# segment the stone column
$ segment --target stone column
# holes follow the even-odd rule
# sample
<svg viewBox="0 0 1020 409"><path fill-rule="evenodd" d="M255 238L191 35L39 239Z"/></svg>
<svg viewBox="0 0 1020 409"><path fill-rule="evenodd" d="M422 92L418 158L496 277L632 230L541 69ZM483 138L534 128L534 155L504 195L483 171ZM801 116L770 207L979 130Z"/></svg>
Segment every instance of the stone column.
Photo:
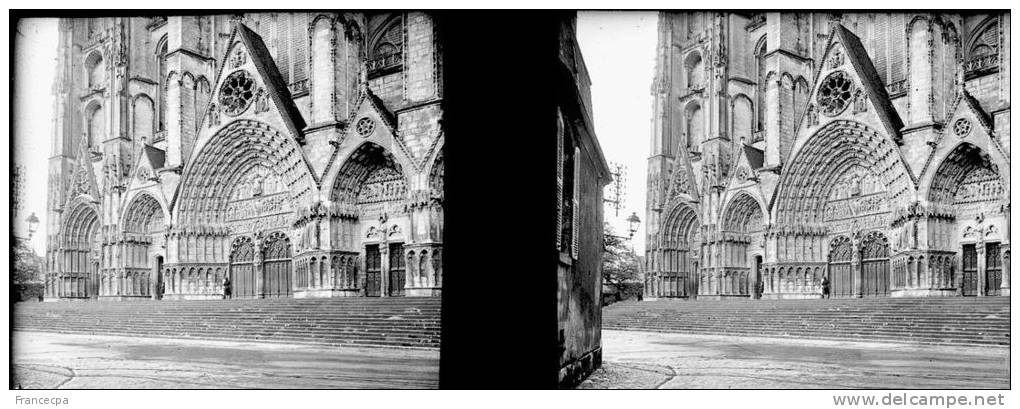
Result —
<svg viewBox="0 0 1020 409"><path fill-rule="evenodd" d="M853 297L858 298L862 297L862 267L860 251L860 238L858 234L855 234L852 240L852 248L851 271L853 282Z"/></svg>
<svg viewBox="0 0 1020 409"><path fill-rule="evenodd" d="M1000 294L1002 296L1010 296L1010 250L1009 243L1008 242L1000 244L1000 252L1002 260Z"/></svg>
<svg viewBox="0 0 1020 409"><path fill-rule="evenodd" d="M388 243L384 242L380 244L380 249L379 253L381 258L380 267L380 280L381 286L380 297L388 297L389 283L389 271L390 267L389 262L389 247Z"/></svg>
<svg viewBox="0 0 1020 409"><path fill-rule="evenodd" d="M983 241L979 241L975 246L977 259L978 291L978 296L984 296L988 295L986 291L986 261L985 244Z"/></svg>
<svg viewBox="0 0 1020 409"><path fill-rule="evenodd" d="M256 298L265 298L265 284L262 253L263 249L263 240L260 238L255 241L255 253L253 259L253 268L255 272L256 284L255 288L257 289ZM232 287L232 295L237 293ZM232 286L236 286L237 285L231 282Z"/></svg>

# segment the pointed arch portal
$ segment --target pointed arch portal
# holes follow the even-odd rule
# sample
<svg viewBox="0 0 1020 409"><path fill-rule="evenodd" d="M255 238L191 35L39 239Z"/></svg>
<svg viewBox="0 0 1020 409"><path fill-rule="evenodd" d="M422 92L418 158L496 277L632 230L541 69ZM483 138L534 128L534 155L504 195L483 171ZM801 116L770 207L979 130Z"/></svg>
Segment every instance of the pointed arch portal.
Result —
<svg viewBox="0 0 1020 409"><path fill-rule="evenodd" d="M683 204L678 204L672 208L665 221L658 266L659 271L653 274L646 282L646 292L654 297L690 297L698 294L699 281L697 273L698 269L698 264L696 260L697 251L694 247L698 245L697 233L700 227L700 222L693 207Z"/></svg>
<svg viewBox="0 0 1020 409"><path fill-rule="evenodd" d="M91 298L99 295L101 253L99 235L99 220L97 208L82 196L72 201L64 219L60 239L61 247L58 273L52 273L48 289L49 297L70 298Z"/></svg>

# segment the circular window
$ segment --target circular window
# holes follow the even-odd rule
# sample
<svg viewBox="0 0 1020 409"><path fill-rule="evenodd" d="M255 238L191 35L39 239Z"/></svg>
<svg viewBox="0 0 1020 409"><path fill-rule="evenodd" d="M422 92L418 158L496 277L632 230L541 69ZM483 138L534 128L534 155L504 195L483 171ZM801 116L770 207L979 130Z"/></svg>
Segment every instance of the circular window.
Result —
<svg viewBox="0 0 1020 409"><path fill-rule="evenodd" d="M842 71L836 71L825 78L819 89L817 99L822 113L828 116L834 116L839 114L845 110L850 103L855 85L846 73Z"/></svg>
<svg viewBox="0 0 1020 409"><path fill-rule="evenodd" d="M374 131L375 125L374 121L371 119L366 117L362 117L356 124L356 130L359 135L366 137L370 135Z"/></svg>
<svg viewBox="0 0 1020 409"><path fill-rule="evenodd" d="M255 81L244 71L237 71L228 76L220 90L219 99L220 104L226 114L231 116L235 116L244 112L250 104L253 98L255 91Z"/></svg>
<svg viewBox="0 0 1020 409"><path fill-rule="evenodd" d="M972 124L969 120L964 118L959 118L953 125L953 131L955 135L959 137L963 137L967 136L970 132L972 128Z"/></svg>

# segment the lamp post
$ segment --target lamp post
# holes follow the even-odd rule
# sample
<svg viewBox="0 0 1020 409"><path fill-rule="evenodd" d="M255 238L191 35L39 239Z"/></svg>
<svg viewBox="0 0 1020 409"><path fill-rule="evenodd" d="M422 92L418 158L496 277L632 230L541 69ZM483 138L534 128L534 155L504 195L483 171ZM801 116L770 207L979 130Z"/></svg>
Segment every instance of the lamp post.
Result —
<svg viewBox="0 0 1020 409"><path fill-rule="evenodd" d="M632 215L628 216L626 220L628 223L628 236L624 237L610 234L608 235L622 240L631 240L638 229L641 222L640 218L636 214L636 212L632 212Z"/></svg>
<svg viewBox="0 0 1020 409"><path fill-rule="evenodd" d="M28 222L28 240L32 240L31 239L37 229L40 222L38 218L34 212L25 220Z"/></svg>
<svg viewBox="0 0 1020 409"><path fill-rule="evenodd" d="M641 222L640 218L636 214L636 212L632 212L632 214L626 219L629 225L628 232L629 230L629 238L633 238L633 236L637 231Z"/></svg>

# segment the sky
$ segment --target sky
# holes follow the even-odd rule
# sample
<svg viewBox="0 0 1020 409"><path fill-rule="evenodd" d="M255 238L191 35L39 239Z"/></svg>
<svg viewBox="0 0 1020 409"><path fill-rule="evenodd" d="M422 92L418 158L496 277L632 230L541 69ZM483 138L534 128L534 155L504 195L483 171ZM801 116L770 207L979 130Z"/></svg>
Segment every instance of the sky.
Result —
<svg viewBox="0 0 1020 409"><path fill-rule="evenodd" d="M625 219L634 212L643 221L632 242L639 255L644 253L644 237L646 166L651 129L652 99L649 91L653 76L656 35L656 12L578 12L577 37L590 75L595 131L607 160L627 166L625 198L617 216L613 208L605 208L605 218L613 227L617 235L627 235L628 225ZM24 165L27 170L22 212L13 223L18 237L27 237L27 218L33 211L41 219L39 230L32 238L31 243L38 254L44 254L45 248L47 161L52 147L50 141L53 130L53 101L52 86L55 75L57 48L57 21L53 19L31 19L20 21L16 38L14 137L15 163Z"/></svg>
<svg viewBox="0 0 1020 409"><path fill-rule="evenodd" d="M19 21L15 38L15 66L13 91L14 113L13 153L15 163L24 165L26 171L21 212L12 223L16 236L23 238L28 237L27 217L34 212L40 220L39 228L31 238L32 248L40 255L45 254L47 163L52 150L51 139L53 128L53 101L52 86L55 75L57 52L57 19L27 19Z"/></svg>
<svg viewBox="0 0 1020 409"><path fill-rule="evenodd" d="M627 217L636 212L642 222L632 241L636 252L644 255L646 167L650 143L653 100L650 91L654 73L657 19L656 12L578 12L577 37L592 83L591 89L595 132L607 161L619 163L627 167L626 184L626 197L617 217L613 208L605 208L605 218L614 228L616 235L626 236L628 228Z"/></svg>

